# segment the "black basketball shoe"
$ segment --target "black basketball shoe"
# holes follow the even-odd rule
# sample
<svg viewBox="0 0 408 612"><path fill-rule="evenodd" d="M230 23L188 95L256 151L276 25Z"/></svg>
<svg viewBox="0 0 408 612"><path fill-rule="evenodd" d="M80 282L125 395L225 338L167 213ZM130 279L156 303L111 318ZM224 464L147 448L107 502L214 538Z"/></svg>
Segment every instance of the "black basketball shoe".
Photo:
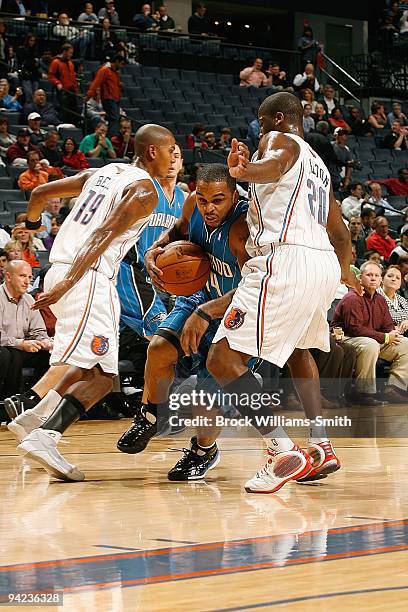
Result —
<svg viewBox="0 0 408 612"><path fill-rule="evenodd" d="M15 419L18 415L22 414L25 410L32 409L38 404L39 400L35 400L24 394L16 394L4 399L4 407L8 415L11 420Z"/></svg>
<svg viewBox="0 0 408 612"><path fill-rule="evenodd" d="M146 406L144 404L134 418L133 423L129 429L122 435L117 444L117 448L123 453L134 454L142 452L147 446L151 438L155 436L157 432L157 423L152 423L146 418L145 413Z"/></svg>
<svg viewBox="0 0 408 612"><path fill-rule="evenodd" d="M168 473L168 479L171 481L177 481L198 480L204 478L208 471L216 467L220 460L220 455L216 442L211 448L206 451L197 444L197 437L191 438L191 449L183 449L184 455Z"/></svg>

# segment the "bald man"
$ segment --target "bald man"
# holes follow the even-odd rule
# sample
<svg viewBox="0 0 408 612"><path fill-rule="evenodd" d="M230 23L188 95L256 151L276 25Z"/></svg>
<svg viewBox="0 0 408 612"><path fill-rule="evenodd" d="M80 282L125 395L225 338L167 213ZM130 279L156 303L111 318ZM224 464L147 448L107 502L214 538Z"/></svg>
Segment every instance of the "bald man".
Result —
<svg viewBox="0 0 408 612"><path fill-rule="evenodd" d="M35 300L27 293L32 277L31 267L27 262L20 260L15 260L7 263L5 270L5 279L0 288L0 305L1 329L0 340L1 344L0 357L0 386L2 385L2 396L20 391L22 383L22 371L24 366L34 368L37 377L42 376L48 367L49 361L49 350L52 346L52 342L47 334L44 322L39 312L30 309Z"/></svg>
<svg viewBox="0 0 408 612"><path fill-rule="evenodd" d="M136 160L131 165L115 163L41 186L33 191L28 206L26 225L29 230L37 232L41 224L41 214L48 200L54 197L77 197L77 201L56 237L50 256L52 266L45 278L45 294L36 302L35 309L50 306L57 319L55 339L51 360L52 366L60 363L70 365L60 382L52 388L35 408L19 416L13 423L14 428L21 428L30 433L18 447L19 451L42 464L52 475L64 480L84 480L84 475L61 456L56 446L63 432L112 389L112 380L118 372L118 332L120 309L115 284L120 262L128 250L136 243L158 202L158 194L151 177L166 178L175 162L175 141L171 132L160 126L149 124L139 129L135 137Z"/></svg>

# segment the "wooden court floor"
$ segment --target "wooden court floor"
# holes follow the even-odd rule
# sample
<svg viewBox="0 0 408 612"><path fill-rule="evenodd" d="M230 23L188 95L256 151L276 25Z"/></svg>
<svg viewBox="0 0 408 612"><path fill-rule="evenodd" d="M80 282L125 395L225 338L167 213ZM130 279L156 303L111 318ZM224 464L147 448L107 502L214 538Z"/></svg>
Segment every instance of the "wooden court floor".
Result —
<svg viewBox="0 0 408 612"><path fill-rule="evenodd" d="M408 610L408 438L338 439L335 443L343 468L318 484L301 485L290 483L275 495L249 495L241 486L263 463L262 441L257 437L224 437L220 440L221 462L203 483L169 483L165 475L180 456L178 449L188 445L188 437L155 439L146 452L137 456L122 455L115 448L117 438L128 425L128 420L105 422L82 422L71 428L60 447L63 454L86 473L85 483L63 483L51 480L45 472L17 456L14 442L7 430L0 430L0 595L4 598L8 593L57 591L63 593L63 606L38 606L33 609L73 611L122 611L303 610L401 610ZM399 410L398 417L406 422L408 412ZM27 610L27 606L11 606L4 609ZM395 419L384 411L383 421Z"/></svg>

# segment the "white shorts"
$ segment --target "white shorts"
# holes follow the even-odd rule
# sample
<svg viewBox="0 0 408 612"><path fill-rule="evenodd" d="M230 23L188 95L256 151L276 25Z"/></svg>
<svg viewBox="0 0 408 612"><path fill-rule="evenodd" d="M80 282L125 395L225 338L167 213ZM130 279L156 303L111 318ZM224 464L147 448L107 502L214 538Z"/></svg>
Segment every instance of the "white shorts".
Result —
<svg viewBox="0 0 408 612"><path fill-rule="evenodd" d="M111 280L101 273L90 269L76 285L55 304L50 307L57 319L53 350L50 359L50 364L63 363L89 369L99 364L104 372L118 374L118 345L120 306L116 288ZM71 265L63 264L53 264L45 277L43 290L48 291L65 277Z"/></svg>
<svg viewBox="0 0 408 612"><path fill-rule="evenodd" d="M318 250L301 246L287 245L279 245L267 255L255 257L247 261L242 270L242 279L213 340L213 344L225 337L231 348L249 355L261 358L282 367L296 348L317 348L325 352L329 351L329 327L327 321L327 312L335 296L341 273L339 262L334 252Z"/></svg>

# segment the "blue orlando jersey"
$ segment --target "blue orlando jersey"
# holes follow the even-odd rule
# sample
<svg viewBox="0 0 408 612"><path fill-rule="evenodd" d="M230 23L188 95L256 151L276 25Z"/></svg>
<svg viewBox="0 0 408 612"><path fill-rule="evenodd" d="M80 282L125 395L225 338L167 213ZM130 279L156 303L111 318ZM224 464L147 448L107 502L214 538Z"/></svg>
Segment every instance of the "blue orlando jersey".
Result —
<svg viewBox="0 0 408 612"><path fill-rule="evenodd" d="M215 299L236 288L241 279L241 272L236 258L231 251L229 245L229 233L232 226L237 219L242 215L247 213L248 205L247 201L239 201L228 216L220 226L212 229L206 226L197 206L194 211L190 220L189 229L189 240L200 246L208 254L211 264L211 270L209 279L206 285L205 291L207 294L207 299Z"/></svg>
<svg viewBox="0 0 408 612"><path fill-rule="evenodd" d="M181 215L185 198L184 192L176 185L171 203L167 198L159 182L153 179L159 196L158 203L139 239L135 246L121 263L117 283L117 288L121 304L121 329L125 324L140 335L149 337L153 335L159 323L166 317L167 313L165 306L153 286L144 266L144 257L146 252L165 230L170 229Z"/></svg>

